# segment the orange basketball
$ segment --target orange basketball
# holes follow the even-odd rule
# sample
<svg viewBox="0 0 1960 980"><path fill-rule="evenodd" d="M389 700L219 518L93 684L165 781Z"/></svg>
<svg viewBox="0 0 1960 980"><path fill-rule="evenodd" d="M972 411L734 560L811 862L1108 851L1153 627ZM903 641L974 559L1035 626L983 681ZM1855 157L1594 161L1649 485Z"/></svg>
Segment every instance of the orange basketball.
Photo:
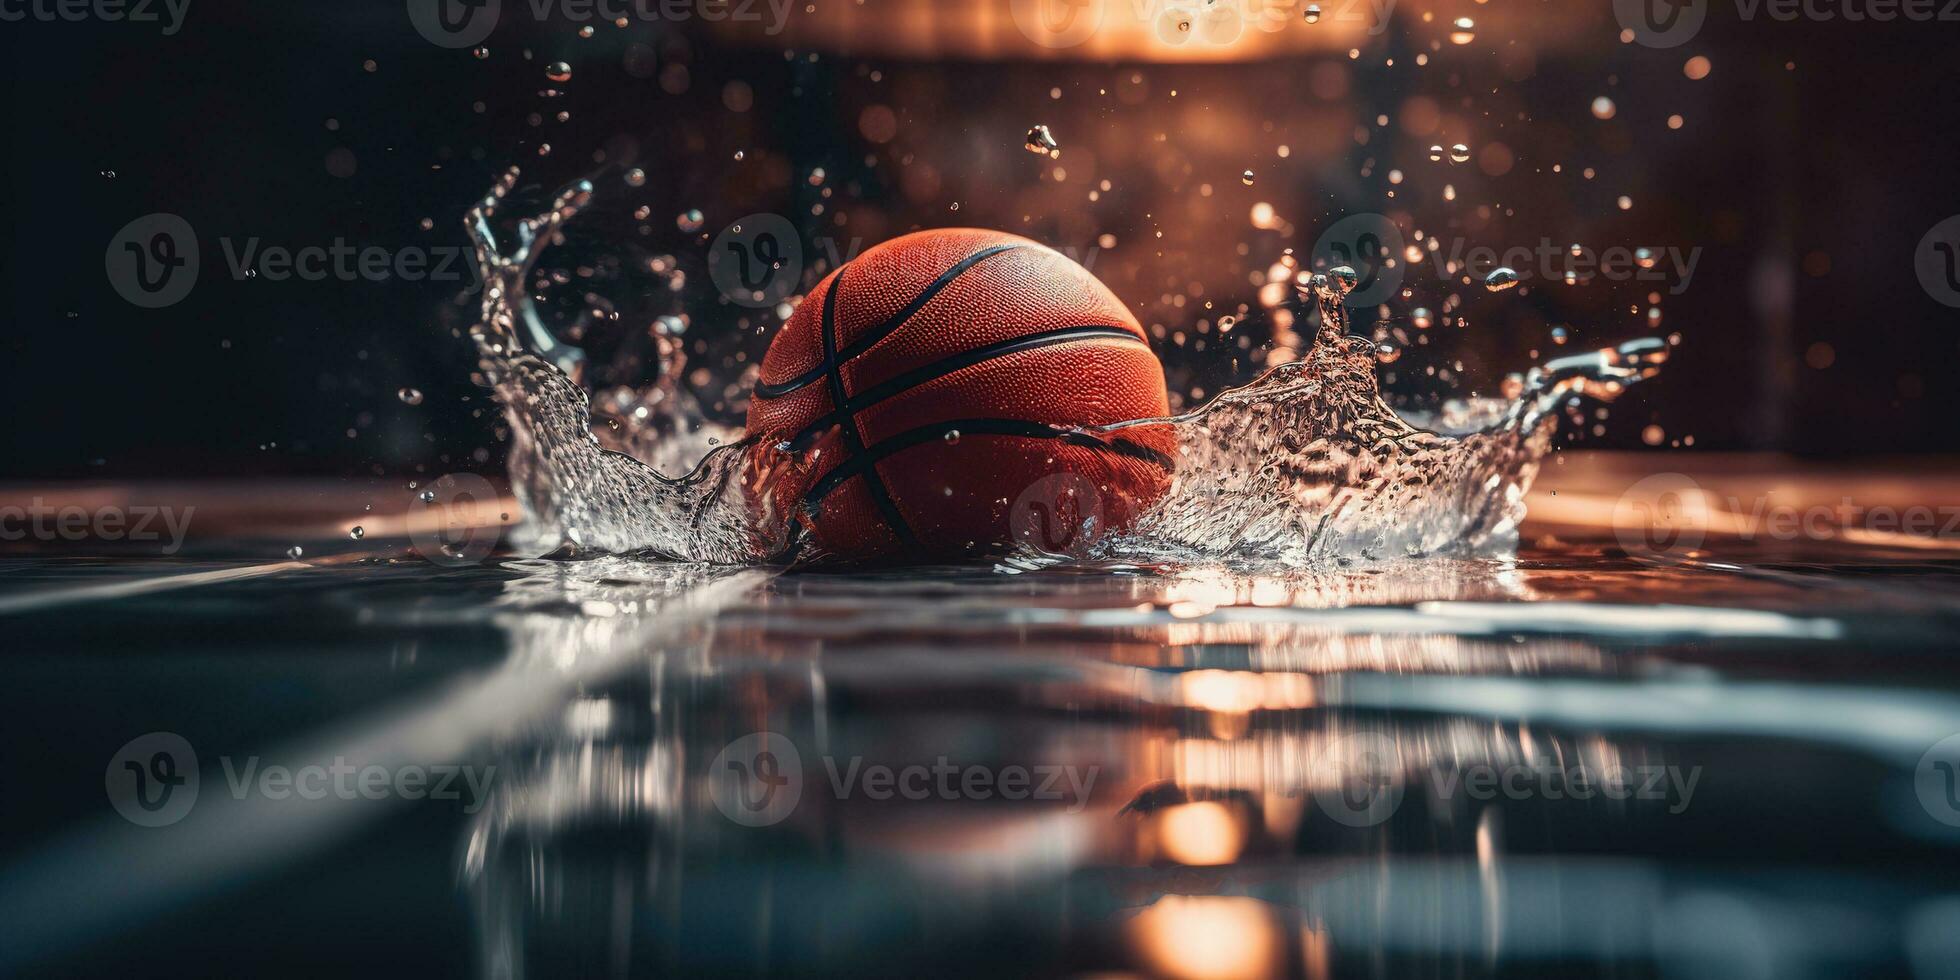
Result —
<svg viewBox="0 0 1960 980"><path fill-rule="evenodd" d="M1167 489L1175 449L1167 425L1131 427L1107 435L1077 429L1167 414L1163 370L1135 318L1100 281L1073 260L1026 238L982 229L945 229L908 234L871 248L818 283L779 332L764 359L749 413L748 434L798 449L801 464L769 486L770 502L824 553L855 559L926 560L999 553L1018 540L1045 550L1075 553L1085 538L1125 524Z"/></svg>

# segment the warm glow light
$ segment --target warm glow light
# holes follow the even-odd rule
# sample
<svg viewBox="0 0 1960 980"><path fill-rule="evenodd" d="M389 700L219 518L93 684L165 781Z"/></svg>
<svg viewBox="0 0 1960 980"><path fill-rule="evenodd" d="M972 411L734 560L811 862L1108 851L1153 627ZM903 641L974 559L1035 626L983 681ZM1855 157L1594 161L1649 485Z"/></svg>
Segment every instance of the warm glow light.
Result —
<svg viewBox="0 0 1960 980"><path fill-rule="evenodd" d="M1173 806L1160 815L1159 843L1164 855L1181 864L1193 866L1208 866L1228 864L1236 860L1244 845L1244 831L1229 809L1221 803L1207 801Z"/></svg>
<svg viewBox="0 0 1960 980"><path fill-rule="evenodd" d="M1275 918L1265 903L1246 897L1169 895L1139 914L1130 924L1134 946L1150 968L1161 975L1198 980L1230 980L1268 976L1279 968L1280 941Z"/></svg>

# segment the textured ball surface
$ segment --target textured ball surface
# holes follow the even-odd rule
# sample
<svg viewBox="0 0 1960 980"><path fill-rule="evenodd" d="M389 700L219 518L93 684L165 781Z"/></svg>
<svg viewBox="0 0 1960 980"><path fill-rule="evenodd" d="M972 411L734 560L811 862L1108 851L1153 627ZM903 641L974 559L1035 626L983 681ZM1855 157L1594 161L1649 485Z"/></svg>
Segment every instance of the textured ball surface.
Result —
<svg viewBox="0 0 1960 980"><path fill-rule="evenodd" d="M852 559L938 560L1002 552L1018 541L1046 550L1072 552L1088 538L1124 524L1168 488L1173 448L1168 426L1139 426L1101 435L1076 429L1162 415L1168 412L1162 368L1134 317L1099 280L1071 259L1026 238L974 228L911 233L871 248L818 283L779 332L765 356L749 414L748 433L798 449L800 464L769 487L770 500L825 552Z"/></svg>

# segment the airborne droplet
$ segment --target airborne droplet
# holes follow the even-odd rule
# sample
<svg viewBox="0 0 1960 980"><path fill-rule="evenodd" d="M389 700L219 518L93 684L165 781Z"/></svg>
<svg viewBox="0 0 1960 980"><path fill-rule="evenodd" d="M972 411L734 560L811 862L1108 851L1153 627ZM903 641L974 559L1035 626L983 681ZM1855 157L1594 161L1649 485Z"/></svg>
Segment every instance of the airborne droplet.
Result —
<svg viewBox="0 0 1960 980"><path fill-rule="evenodd" d="M405 404L412 406L420 405L424 398L423 393L412 387L403 387L398 390L398 399Z"/></svg>
<svg viewBox="0 0 1960 980"><path fill-rule="evenodd" d="M566 62L560 61L549 65L546 70L546 77L551 81L561 83L569 81L572 76L572 69Z"/></svg>
<svg viewBox="0 0 1960 980"><path fill-rule="evenodd" d="M1449 41L1457 45L1466 45L1474 42L1476 28L1472 18L1466 16L1456 18L1453 23Z"/></svg>
<svg viewBox="0 0 1960 980"><path fill-rule="evenodd" d="M697 209L691 209L677 216L676 223L678 228L685 232L692 232L697 231L703 226L704 217L701 211Z"/></svg>
<svg viewBox="0 0 1960 980"><path fill-rule="evenodd" d="M1059 157L1061 148L1047 125L1038 123L1028 130L1025 141L1025 147L1031 152L1052 157Z"/></svg>
<svg viewBox="0 0 1960 980"><path fill-rule="evenodd" d="M1305 9L1304 18L1306 23L1310 25L1318 23L1322 16L1322 8L1317 4L1308 4Z"/></svg>
<svg viewBox="0 0 1960 980"><path fill-rule="evenodd" d="M961 434L957 429L947 430L943 437L944 442L949 445L954 445L958 444L961 438Z"/></svg>
<svg viewBox="0 0 1960 980"><path fill-rule="evenodd" d="M1444 148L1439 144L1431 146L1429 150L1429 159L1433 162L1440 162L1444 157Z"/></svg>
<svg viewBox="0 0 1960 980"><path fill-rule="evenodd" d="M1254 171L1247 169L1242 173L1241 178L1242 183L1247 186L1253 186L1255 179Z"/></svg>
<svg viewBox="0 0 1960 980"><path fill-rule="evenodd" d="M628 186L635 187L640 187L644 185L646 181L646 175L643 169L639 168L633 168L627 171L624 179Z"/></svg>
<svg viewBox="0 0 1960 980"><path fill-rule="evenodd" d="M1491 292L1498 292L1516 286L1520 280L1518 273L1508 267L1498 267L1488 274L1483 281L1487 290Z"/></svg>
<svg viewBox="0 0 1960 980"><path fill-rule="evenodd" d="M1460 143L1452 145L1450 149L1450 158L1453 162L1460 163L1467 162L1470 158L1470 149L1466 144Z"/></svg>
<svg viewBox="0 0 1960 980"><path fill-rule="evenodd" d="M1433 323L1433 317L1431 311L1425 307L1417 307L1412 313L1412 324L1418 329L1429 329Z"/></svg>
<svg viewBox="0 0 1960 980"><path fill-rule="evenodd" d="M349 536L355 540L361 540L364 536L365 532L362 526L357 525L350 529Z"/></svg>
<svg viewBox="0 0 1960 980"><path fill-rule="evenodd" d="M297 561L303 556L303 548L298 545L293 545L285 552L288 559Z"/></svg>
<svg viewBox="0 0 1960 980"><path fill-rule="evenodd" d="M425 503L431 503L435 501L436 495L433 489L425 489L418 495L418 499Z"/></svg>

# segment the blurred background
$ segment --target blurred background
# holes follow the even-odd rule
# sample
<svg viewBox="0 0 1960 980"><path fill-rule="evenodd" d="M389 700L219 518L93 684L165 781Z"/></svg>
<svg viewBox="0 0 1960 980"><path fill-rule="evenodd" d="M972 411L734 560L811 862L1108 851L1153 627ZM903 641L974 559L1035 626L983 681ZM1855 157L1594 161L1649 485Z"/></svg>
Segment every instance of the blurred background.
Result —
<svg viewBox="0 0 1960 980"><path fill-rule="evenodd" d="M1679 336L1668 370L1570 438L1594 448L1766 449L1827 456L1960 450L1954 389L1940 380L1955 353L1954 311L1922 288L1913 259L1930 229L1960 209L1951 163L1960 144L1960 80L1946 66L1960 24L1783 20L1714 3L1689 41L1663 48L1625 28L1611 3L1435 2L1204 5L1122 0L812 0L631 6L614 22L580 4L503 2L481 44L427 34L398 0L323 5L196 0L171 32L165 23L27 17L0 28L9 50L8 277L0 475L102 479L275 473L376 478L501 466L500 429L457 333L474 311L463 213L513 164L524 169L514 198L541 202L563 182L592 175L600 195L561 271L568 282L591 274L578 256L603 255L594 296L566 289L567 321L598 304L617 313L592 340L596 384L643 385L656 363L640 342L670 315L706 406L739 420L743 377L789 308L731 303L705 264L714 238L747 214L781 214L803 238L798 294L841 257L912 228L977 224L1025 234L1076 255L1121 296L1156 337L1181 405L1249 379L1295 344L1284 284L1338 219L1385 214L1407 239L1392 292L1356 320L1403 352L1383 372L1398 407L1499 392L1504 376L1557 354L1646 335ZM150 310L125 301L105 275L105 256L125 225L158 211L181 216L197 235L201 274L181 302ZM335 246L426 254L448 277L273 277L247 259L253 249ZM1555 279L1562 266L1534 258L1522 288L1489 294L1458 255L1521 248L1558 256L1649 248L1649 275ZM1025 146L1034 125L1054 134L1058 157Z"/></svg>

